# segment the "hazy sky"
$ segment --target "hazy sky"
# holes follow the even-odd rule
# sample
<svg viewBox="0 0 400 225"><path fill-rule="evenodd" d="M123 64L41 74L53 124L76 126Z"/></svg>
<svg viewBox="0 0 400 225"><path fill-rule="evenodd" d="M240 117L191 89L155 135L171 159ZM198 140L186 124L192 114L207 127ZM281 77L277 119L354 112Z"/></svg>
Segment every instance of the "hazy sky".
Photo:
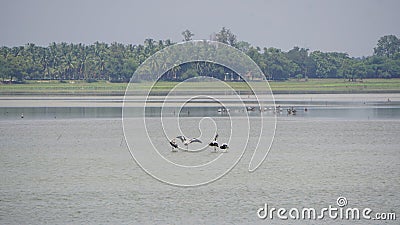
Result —
<svg viewBox="0 0 400 225"><path fill-rule="evenodd" d="M0 45L12 46L23 45L29 42L45 46L52 42L68 42L89 44L97 41L110 43L117 42L138 44L143 42L145 38L162 39L170 39L177 42L182 40L181 31L188 29L195 33L194 39L208 39L212 32L218 32L224 25L237 35L239 40L247 41L256 46L265 47L275 47L286 51L295 46L304 47L314 50L346 52L353 56L364 56L371 55L378 39L383 35L392 34L400 37L400 0L246 0L200 0L196 1L184 0L114 0L110 1L96 0L0 0Z"/></svg>

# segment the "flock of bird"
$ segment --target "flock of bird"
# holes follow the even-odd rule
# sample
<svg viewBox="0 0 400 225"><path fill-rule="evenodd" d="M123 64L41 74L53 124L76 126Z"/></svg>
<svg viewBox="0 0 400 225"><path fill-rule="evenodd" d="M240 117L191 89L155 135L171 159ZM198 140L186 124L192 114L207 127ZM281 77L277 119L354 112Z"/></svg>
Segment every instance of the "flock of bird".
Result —
<svg viewBox="0 0 400 225"><path fill-rule="evenodd" d="M186 148L185 151L188 151L189 145L189 144L197 142L199 143L203 143L202 142L200 139L196 138L191 138L191 139L184 137L186 136L180 135L182 136L177 136L177 137L169 141L170 144L172 148L171 151L173 152L177 152L179 148L179 146L176 141L176 139L182 140L181 141ZM212 142L209 143L208 146L213 147L214 152L217 152L219 147L220 150L226 153L229 148L228 144L226 143L219 145L217 141L218 135L219 134L216 134Z"/></svg>
<svg viewBox="0 0 400 225"><path fill-rule="evenodd" d="M255 111L264 112L269 111L277 114L281 114L282 113L284 109L279 105L275 107L265 107L247 106L245 109L246 111L251 112ZM296 115L297 110L292 106L292 107L287 108L286 111L287 111L288 115ZM229 113L231 109L227 108L223 107L224 108L218 108L217 111L219 113ZM306 112L309 110L305 107L304 110Z"/></svg>

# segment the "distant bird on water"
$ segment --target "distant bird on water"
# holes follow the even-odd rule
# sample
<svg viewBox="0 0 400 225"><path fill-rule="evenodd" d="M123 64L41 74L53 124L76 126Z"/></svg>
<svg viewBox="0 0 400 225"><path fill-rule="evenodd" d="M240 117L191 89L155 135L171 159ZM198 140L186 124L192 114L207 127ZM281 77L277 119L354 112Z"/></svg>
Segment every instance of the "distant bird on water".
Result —
<svg viewBox="0 0 400 225"><path fill-rule="evenodd" d="M219 146L217 141L218 135L219 134L216 134L213 141L210 143L209 142L209 146L214 148L214 152L216 152L216 150Z"/></svg>
<svg viewBox="0 0 400 225"><path fill-rule="evenodd" d="M229 147L227 143L224 143L220 145L218 144L217 139L219 135L217 134L216 134L213 141L210 144L209 142L209 146L214 148L214 152L218 152L217 151L218 146L222 151L223 149L223 152L228 152L226 151L230 148Z"/></svg>
<svg viewBox="0 0 400 225"><path fill-rule="evenodd" d="M175 140L175 138L171 140L169 141L171 142L169 142L171 146L172 147L171 152L177 152L178 145Z"/></svg>
<svg viewBox="0 0 400 225"><path fill-rule="evenodd" d="M222 143L224 144L220 145L220 149L224 150L224 152L228 152L226 151L230 148L229 147L227 143Z"/></svg>
<svg viewBox="0 0 400 225"><path fill-rule="evenodd" d="M182 135L180 136L175 137L179 139L180 139L185 146L186 146L186 150L188 151L188 148L189 144L196 142L201 143L203 142L200 139L194 138L189 139Z"/></svg>

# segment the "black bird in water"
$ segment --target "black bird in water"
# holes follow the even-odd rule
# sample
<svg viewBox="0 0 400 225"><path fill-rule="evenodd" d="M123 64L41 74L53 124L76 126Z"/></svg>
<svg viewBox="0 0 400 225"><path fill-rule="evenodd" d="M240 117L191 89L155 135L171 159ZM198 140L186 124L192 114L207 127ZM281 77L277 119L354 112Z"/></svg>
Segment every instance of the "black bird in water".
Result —
<svg viewBox="0 0 400 225"><path fill-rule="evenodd" d="M230 148L229 147L227 143L224 143L220 145L218 144L217 139L219 135L217 134L216 134L213 141L210 144L209 142L209 146L214 148L214 152L218 152L217 151L218 146L222 151L223 149L223 152L228 152L226 151Z"/></svg>
<svg viewBox="0 0 400 225"><path fill-rule="evenodd" d="M201 143L203 142L199 139L195 138L188 139L184 136L182 135L180 136L175 137L179 139L180 139L185 146L186 146L186 150L188 151L188 148L189 144L196 142Z"/></svg>
<svg viewBox="0 0 400 225"><path fill-rule="evenodd" d="M177 152L178 145L175 140L175 138L171 140L169 141L171 142L169 142L172 148L171 151L173 152Z"/></svg>
<svg viewBox="0 0 400 225"><path fill-rule="evenodd" d="M216 134L213 141L210 143L209 142L209 146L214 148L214 152L216 152L216 148L220 147L219 146L217 141L218 135L219 134Z"/></svg>
<svg viewBox="0 0 400 225"><path fill-rule="evenodd" d="M222 143L224 144L220 145L220 149L224 150L226 152L229 148L228 144L226 143Z"/></svg>

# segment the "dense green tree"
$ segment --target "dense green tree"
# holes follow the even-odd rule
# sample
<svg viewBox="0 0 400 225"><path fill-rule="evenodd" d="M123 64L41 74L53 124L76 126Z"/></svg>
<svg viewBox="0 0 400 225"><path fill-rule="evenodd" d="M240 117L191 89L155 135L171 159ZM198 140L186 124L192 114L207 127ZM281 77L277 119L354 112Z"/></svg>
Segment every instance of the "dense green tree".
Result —
<svg viewBox="0 0 400 225"><path fill-rule="evenodd" d="M315 63L309 56L309 52L308 54L309 49L302 48L296 47L288 51L286 55L288 59L295 63L297 66L298 70L293 72L298 75L300 75L299 74L305 77L308 77L313 75L311 74L315 74Z"/></svg>
<svg viewBox="0 0 400 225"><path fill-rule="evenodd" d="M374 48L374 54L380 56L385 56L390 58L399 57L400 57L400 39L399 39L394 35L388 35L381 37L378 41L377 48Z"/></svg>
<svg viewBox="0 0 400 225"><path fill-rule="evenodd" d="M265 66L263 70L264 74L268 76L271 80L283 80L288 79L295 76L295 72L299 70L298 66L293 62L289 60L286 56L280 49L272 48L264 48L264 52L263 54L265 62Z"/></svg>
<svg viewBox="0 0 400 225"><path fill-rule="evenodd" d="M0 47L0 78L2 82L13 81L20 81L29 79L88 80L86 81L105 80L116 82L128 81L139 66L152 55L162 49L175 44L170 40L156 40L148 38L141 45L130 44L126 45L116 42L109 44L100 42L96 42L90 45L66 43L51 43L46 47L38 46L30 42L24 46L6 47ZM276 48L268 47L262 48L253 46L249 43L244 41L237 41L237 37L228 29L224 27L216 35L217 41L225 43L235 47L249 56L260 67L266 79L277 80L282 80L294 78L298 79L306 77L313 78L342 78L352 81L364 78L400 78L400 61L399 40L395 35L390 35L380 38L372 56L360 58L351 58L345 53L316 51L312 52L305 48L296 47L286 52ZM239 74L258 79L256 72L248 69L248 65L240 65L241 71L233 72L228 68L208 62L200 62L185 63L187 54L195 54L200 58L215 50L215 46L205 44L205 48L196 53L186 49L178 55L172 55L160 61L150 61L146 64L148 68L143 68L143 76L147 76L155 73L164 75L163 80L181 80L186 77L201 76L210 76L224 80L240 80ZM228 62L237 59L237 55L220 52L222 61ZM183 32L183 36L190 40L193 34L189 30ZM154 71L157 67L161 71Z"/></svg>
<svg viewBox="0 0 400 225"><path fill-rule="evenodd" d="M340 76L346 79L348 79L348 81L355 81L358 79L362 79L366 77L367 73L367 68L365 65L364 61L360 60L353 60L349 58L345 58L342 62L342 66L339 69Z"/></svg>
<svg viewBox="0 0 400 225"><path fill-rule="evenodd" d="M318 78L337 78L341 77L339 72L342 67L343 67L343 63L349 58L347 54L345 53L340 53L334 52L324 53L319 51L315 51L310 54L311 59L314 61L315 65L315 76Z"/></svg>
<svg viewBox="0 0 400 225"><path fill-rule="evenodd" d="M223 27L216 35L217 42L218 41L227 44L232 45L230 46L235 46L237 42L237 38L236 35L231 32L230 29Z"/></svg>
<svg viewBox="0 0 400 225"><path fill-rule="evenodd" d="M182 32L183 40L181 41L188 41L192 40L192 38L194 35L190 30L186 29L186 30Z"/></svg>
<svg viewBox="0 0 400 225"><path fill-rule="evenodd" d="M250 50L251 44L247 42L243 41L240 41L236 43L236 48L245 53L246 53Z"/></svg>
<svg viewBox="0 0 400 225"><path fill-rule="evenodd" d="M11 67L10 69L11 64L9 63L5 57L0 57L0 72L1 78L3 82L7 79L8 79L11 74Z"/></svg>

